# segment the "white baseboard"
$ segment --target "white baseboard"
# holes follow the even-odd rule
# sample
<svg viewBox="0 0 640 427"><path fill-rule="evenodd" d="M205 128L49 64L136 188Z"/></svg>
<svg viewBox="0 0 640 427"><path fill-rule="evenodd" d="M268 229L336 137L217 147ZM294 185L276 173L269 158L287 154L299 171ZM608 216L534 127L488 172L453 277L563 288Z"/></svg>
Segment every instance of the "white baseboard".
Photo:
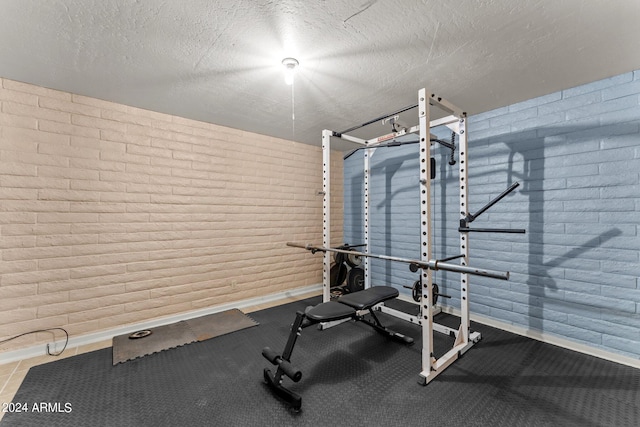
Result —
<svg viewBox="0 0 640 427"><path fill-rule="evenodd" d="M640 359L629 357L575 342L555 335L545 333L537 330L533 330L523 327L513 325L494 319L475 314L470 315L471 320L492 327L519 335L564 348L593 356L628 366L640 369ZM447 313L460 316L460 310L445 306L442 310Z"/></svg>
<svg viewBox="0 0 640 427"><path fill-rule="evenodd" d="M141 330L148 329L235 308L239 309L272 302L291 297L295 297L317 291L322 291L322 284L309 286L220 305L160 318L76 337L70 337L67 348L72 348L95 343L109 339L115 336L126 334ZM509 332L568 349L625 365L640 369L640 360L588 346L550 334L513 325L490 318L475 314L471 314L471 320ZM40 344L35 346L8 352L0 353L0 365L12 362L45 355L47 354L46 344ZM441 311L460 316L460 310L444 306ZM64 341L59 341L55 345L50 344L52 353L60 351ZM400 295L400 299L413 302L411 298Z"/></svg>
<svg viewBox="0 0 640 427"><path fill-rule="evenodd" d="M70 338L66 348L73 348L103 341L119 335L127 334L137 331L152 328L223 311L236 308L240 309L276 301L286 298L299 296L313 292L322 290L322 284L317 284L244 300L224 304L188 312L181 313L134 324L130 324L120 327ZM0 353L0 365L39 356L47 355L47 344L39 344L34 346L12 351ZM55 353L59 352L64 344L64 340L59 340L55 343L50 343L51 352Z"/></svg>
<svg viewBox="0 0 640 427"><path fill-rule="evenodd" d="M517 326L491 318L471 313L470 316L471 320L485 325L550 344L596 357L640 369L640 359L633 358L593 347L563 338L556 335L548 334L538 330L533 330L523 327ZM447 306L439 306L444 313L451 314L460 317L460 309ZM411 297L403 294L398 297L405 301L415 303Z"/></svg>

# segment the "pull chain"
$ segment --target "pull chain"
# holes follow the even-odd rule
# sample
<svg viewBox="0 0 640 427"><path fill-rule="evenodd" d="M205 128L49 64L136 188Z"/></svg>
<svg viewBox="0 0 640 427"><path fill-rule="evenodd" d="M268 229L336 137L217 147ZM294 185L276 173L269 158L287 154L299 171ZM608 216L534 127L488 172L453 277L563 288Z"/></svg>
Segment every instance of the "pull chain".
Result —
<svg viewBox="0 0 640 427"><path fill-rule="evenodd" d="M295 140L295 112L294 91L294 82L292 82L291 87L291 100L292 120L292 139Z"/></svg>

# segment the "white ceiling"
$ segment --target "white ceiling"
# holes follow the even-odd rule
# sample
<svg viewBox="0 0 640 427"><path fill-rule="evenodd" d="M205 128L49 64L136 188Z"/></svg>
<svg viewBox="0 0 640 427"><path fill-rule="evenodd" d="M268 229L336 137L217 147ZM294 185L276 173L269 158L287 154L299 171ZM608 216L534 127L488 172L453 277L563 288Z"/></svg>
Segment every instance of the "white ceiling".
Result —
<svg viewBox="0 0 640 427"><path fill-rule="evenodd" d="M640 68L640 0L413 0L163 0L0 0L0 76L33 84L301 142L319 144L322 129L341 130L417 102L417 89L425 87L473 114ZM292 90L283 81L281 59L291 55L301 61L294 88L295 123L292 119ZM373 124L370 137L390 131Z"/></svg>

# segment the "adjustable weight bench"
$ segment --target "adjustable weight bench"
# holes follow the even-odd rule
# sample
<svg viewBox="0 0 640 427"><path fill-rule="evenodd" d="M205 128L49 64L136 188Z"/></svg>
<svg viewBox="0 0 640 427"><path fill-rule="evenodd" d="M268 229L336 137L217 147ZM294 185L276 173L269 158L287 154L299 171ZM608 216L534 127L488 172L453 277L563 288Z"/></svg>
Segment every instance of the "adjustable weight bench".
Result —
<svg viewBox="0 0 640 427"><path fill-rule="evenodd" d="M263 349L262 354L268 361L277 366L277 370L273 374L269 368L264 368L264 380L278 397L282 398L295 412L301 408L301 396L282 386L283 376L287 376L296 383L302 378L302 372L294 367L290 361L291 355L297 339L303 329L312 325L327 322L349 319L364 322L390 338L398 340L406 344L413 344L413 339L384 327L374 313L374 307L380 303L397 297L399 293L397 289L387 286L375 286L364 290L344 295L335 300L319 304L315 306L306 308L305 312L298 311L283 352L278 354L268 346ZM359 312L366 310L371 316L371 320L365 318Z"/></svg>

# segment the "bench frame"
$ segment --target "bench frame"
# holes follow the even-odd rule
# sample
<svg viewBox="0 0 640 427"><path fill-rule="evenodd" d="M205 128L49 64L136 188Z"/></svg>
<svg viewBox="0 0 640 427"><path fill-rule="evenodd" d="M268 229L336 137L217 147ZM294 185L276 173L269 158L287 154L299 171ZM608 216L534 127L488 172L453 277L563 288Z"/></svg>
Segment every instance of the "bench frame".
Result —
<svg viewBox="0 0 640 427"><path fill-rule="evenodd" d="M388 337L399 341L405 344L413 344L413 338L405 336L386 327L381 323L374 311L377 305L398 296L398 291L394 288L381 286L370 288L338 298L337 300L325 302L313 307L308 307L304 312L300 311L296 312L296 317L291 327L287 342L281 355L275 352L269 347L265 347L262 352L264 357L277 367L275 373L265 367L263 374L265 382L277 396L287 403L295 411L299 411L302 403L302 397L282 385L285 376L297 383L302 377L302 372L291 364L291 357L297 340L303 329L316 324L322 325L328 322L343 322L349 320L361 321ZM364 317L363 312L368 313L372 320Z"/></svg>

